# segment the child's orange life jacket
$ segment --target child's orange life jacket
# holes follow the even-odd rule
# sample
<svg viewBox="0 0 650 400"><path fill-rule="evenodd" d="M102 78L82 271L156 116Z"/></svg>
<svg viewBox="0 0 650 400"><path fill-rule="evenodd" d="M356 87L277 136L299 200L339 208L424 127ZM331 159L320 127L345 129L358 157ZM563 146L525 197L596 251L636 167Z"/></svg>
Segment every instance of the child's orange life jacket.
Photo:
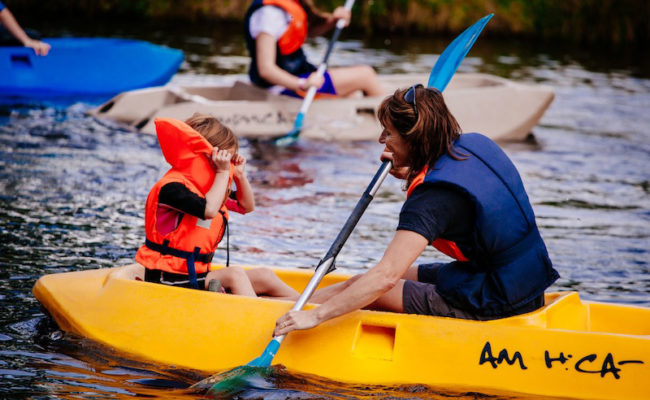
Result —
<svg viewBox="0 0 650 400"><path fill-rule="evenodd" d="M172 167L152 188L147 198L145 210L145 224L146 242L137 252L135 260L147 268L179 274L188 274L193 286L196 282L196 274L207 272L216 249L224 234L228 219L228 212L224 204L220 210L221 216L206 221L188 214L182 214L179 224L170 232L162 233L158 229L159 206L158 202L160 189L165 185L172 182L180 183L197 195L203 197L212 186L216 173L210 158L213 148L200 134L182 121L168 118L159 118L154 121L158 138L164 158ZM228 188L232 182L234 169L231 163Z"/></svg>

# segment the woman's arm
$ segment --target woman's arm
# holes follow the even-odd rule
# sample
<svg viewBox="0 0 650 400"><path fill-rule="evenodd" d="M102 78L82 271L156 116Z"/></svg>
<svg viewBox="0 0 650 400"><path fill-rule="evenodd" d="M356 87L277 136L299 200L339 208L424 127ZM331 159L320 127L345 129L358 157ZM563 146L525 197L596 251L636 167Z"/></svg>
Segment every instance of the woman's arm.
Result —
<svg viewBox="0 0 650 400"><path fill-rule="evenodd" d="M427 239L419 234L411 231L399 230L388 246L380 262L374 267L362 275L340 293L332 297L316 308L303 311L290 311L277 320L274 336L282 335L295 330L312 328L328 320L356 310L369 305L389 290L394 287L425 248L428 243Z"/></svg>
<svg viewBox="0 0 650 400"><path fill-rule="evenodd" d="M0 12L0 23L18 40L26 47L29 47L33 49L37 55L47 55L50 49L50 45L41 41L32 39L27 35L18 23L13 15L7 7Z"/></svg>
<svg viewBox="0 0 650 400"><path fill-rule="evenodd" d="M282 86L292 90L306 90L306 87L300 87L301 81L298 77L293 75L277 66L276 61L277 54L276 43L276 39L270 33L262 32L256 37L256 55L258 72L261 77L272 84Z"/></svg>

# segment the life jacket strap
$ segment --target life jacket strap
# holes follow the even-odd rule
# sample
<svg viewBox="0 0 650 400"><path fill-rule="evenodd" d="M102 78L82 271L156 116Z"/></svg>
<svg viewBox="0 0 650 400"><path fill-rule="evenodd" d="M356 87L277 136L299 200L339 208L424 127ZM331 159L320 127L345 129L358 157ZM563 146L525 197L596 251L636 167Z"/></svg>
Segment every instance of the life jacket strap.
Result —
<svg viewBox="0 0 650 400"><path fill-rule="evenodd" d="M224 226L225 224L226 240L226 267L229 267L230 261L230 256L229 235L229 226L228 219L226 218L224 213L222 213L223 220Z"/></svg>
<svg viewBox="0 0 650 400"><path fill-rule="evenodd" d="M196 250L192 252L180 250L169 246L169 240L164 240L162 244L155 243L146 238L145 243L146 247L163 255L169 255L188 260L191 256L195 262L210 263L214 256L214 252L208 253L197 253Z"/></svg>
<svg viewBox="0 0 650 400"><path fill-rule="evenodd" d="M195 289L199 289L198 284L197 275L194 263L196 258L200 255L200 247L195 247L194 251L188 259L187 257L187 266L188 274L190 282L190 286Z"/></svg>

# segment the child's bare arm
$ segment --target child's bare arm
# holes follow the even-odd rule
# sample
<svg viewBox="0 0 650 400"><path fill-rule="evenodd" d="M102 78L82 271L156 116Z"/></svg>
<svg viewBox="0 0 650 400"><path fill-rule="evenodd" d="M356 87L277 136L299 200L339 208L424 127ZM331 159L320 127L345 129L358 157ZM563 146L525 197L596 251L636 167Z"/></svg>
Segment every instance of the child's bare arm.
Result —
<svg viewBox="0 0 650 400"><path fill-rule="evenodd" d="M237 188L236 193L237 201L242 209L243 213L247 213L253 211L255 207L254 197L251 185L247 178L245 173L246 159L237 153L234 158L235 171L234 178Z"/></svg>
<svg viewBox="0 0 650 400"><path fill-rule="evenodd" d="M215 178L210 189L206 194L205 219L210 219L217 216L225 198L229 177L230 161L232 157L232 154L226 150L220 150L215 147L211 156L211 158L217 170Z"/></svg>

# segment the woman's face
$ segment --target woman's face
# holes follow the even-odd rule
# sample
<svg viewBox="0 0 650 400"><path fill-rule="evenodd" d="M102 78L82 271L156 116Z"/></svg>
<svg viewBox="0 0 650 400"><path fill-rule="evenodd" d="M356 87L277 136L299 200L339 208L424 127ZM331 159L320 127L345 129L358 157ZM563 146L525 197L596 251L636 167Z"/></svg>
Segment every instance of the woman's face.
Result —
<svg viewBox="0 0 650 400"><path fill-rule="evenodd" d="M408 145L403 136L399 134L395 128L391 126L388 126L383 129L379 139L379 143L384 144L385 147L382 156L382 160L390 159L393 163L393 168L390 172L398 178L398 171L402 171L408 168L409 155L408 150Z"/></svg>

